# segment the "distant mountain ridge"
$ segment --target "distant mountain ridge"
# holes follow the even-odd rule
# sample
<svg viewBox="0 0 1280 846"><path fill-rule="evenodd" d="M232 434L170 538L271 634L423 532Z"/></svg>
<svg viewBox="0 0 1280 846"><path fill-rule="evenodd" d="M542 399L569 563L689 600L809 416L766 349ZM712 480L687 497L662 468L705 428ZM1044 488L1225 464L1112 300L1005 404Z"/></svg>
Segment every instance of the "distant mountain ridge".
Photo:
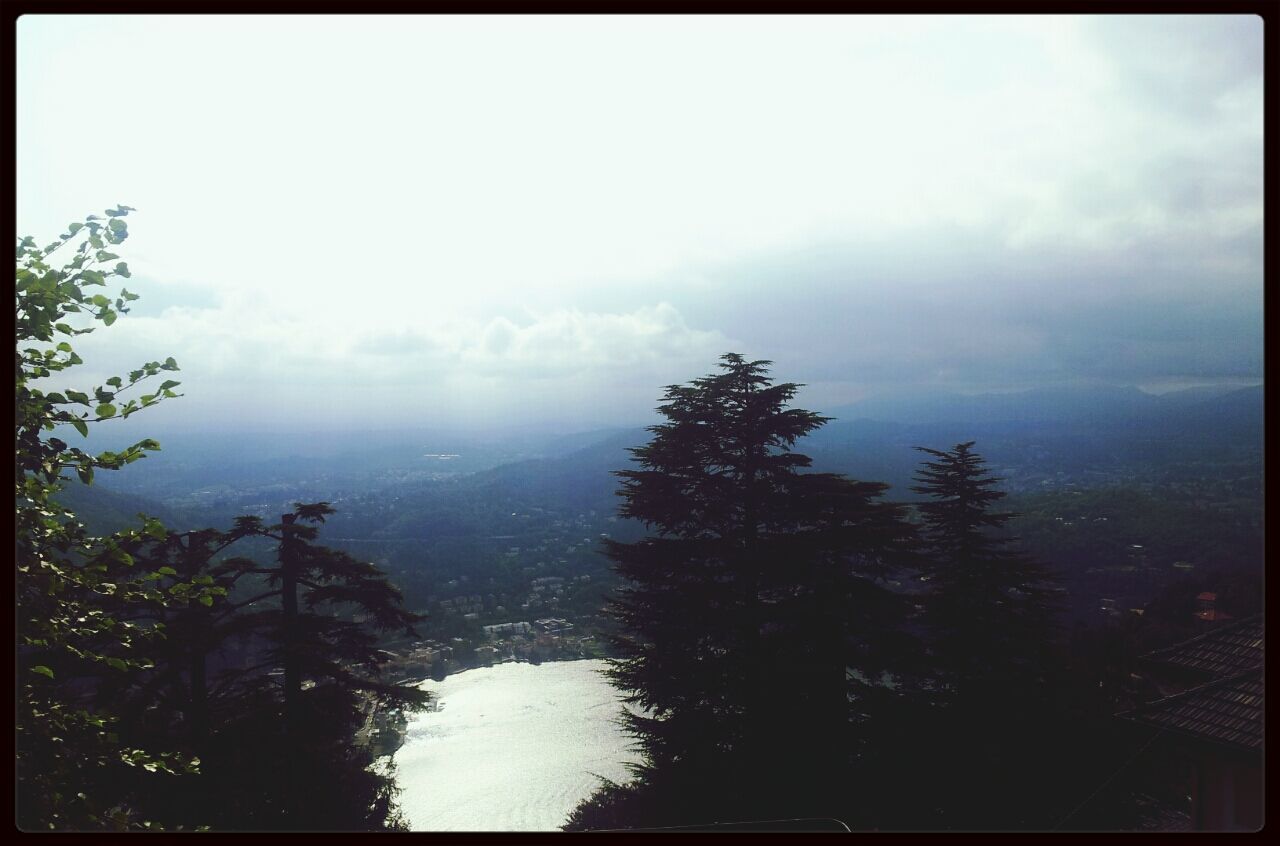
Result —
<svg viewBox="0 0 1280 846"><path fill-rule="evenodd" d="M1260 474L1263 427L1263 385L1210 395L1195 389L1161 397L1131 388L1044 389L1010 394L968 396L944 393L875 399L833 409L812 409L835 419L798 442L797 449L813 458L813 468L891 484L891 497L910 499L914 475L923 456L914 447L944 448L970 439L1012 490L1037 490L1069 483L1089 488L1143 476L1157 481L1174 466L1180 475L1209 473L1251 476ZM502 443L436 439L423 432L370 438L351 432L348 441L320 445L324 454L304 457L283 441L273 457L250 436L241 444L231 432L201 444L179 444L117 474L102 474L102 483L72 494L103 526L164 503L185 507L217 523L259 502L281 507L289 502L338 498L343 514L368 510L350 498L405 496L408 508L362 530L386 535L416 534L440 521L406 512L441 510L456 491L477 500L511 501L512 509L542 502L573 510L616 510L618 479L611 472L634 466L628 448L646 444L651 434L639 426L553 435L533 435ZM477 450L458 459L434 462L422 453ZM459 527L470 520L454 515L452 525ZM362 522L380 520L369 511Z"/></svg>
<svg viewBox="0 0 1280 846"><path fill-rule="evenodd" d="M1184 408L1212 409L1221 403L1232 409L1246 412L1254 406L1261 411L1263 385L1236 389L1193 388L1161 395L1147 393L1135 387L1108 386L1044 388L1012 393L965 395L952 392L915 393L872 397L852 404L831 409L822 413L843 420L872 420L916 425L947 423L957 424L1107 422L1164 414Z"/></svg>
<svg viewBox="0 0 1280 846"><path fill-rule="evenodd" d="M921 456L913 446L941 448L972 439L992 466L1007 471L1013 486L1054 484L1071 479L1084 486L1113 483L1117 479L1177 464L1219 465L1223 468L1260 463L1263 431L1263 386L1253 386L1206 398L1190 395L1170 398L1146 394L1136 389L1039 390L1017 394L925 398L859 403L828 414L837 418L805 440L801 446L820 465L863 478L889 482L900 496L908 489Z"/></svg>

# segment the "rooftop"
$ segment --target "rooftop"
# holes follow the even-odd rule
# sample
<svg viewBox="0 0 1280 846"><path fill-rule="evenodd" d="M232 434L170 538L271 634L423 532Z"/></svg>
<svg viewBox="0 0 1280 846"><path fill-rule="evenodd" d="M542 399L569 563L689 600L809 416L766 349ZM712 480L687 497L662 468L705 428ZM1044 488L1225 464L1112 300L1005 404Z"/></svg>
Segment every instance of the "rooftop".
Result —
<svg viewBox="0 0 1280 846"><path fill-rule="evenodd" d="M1123 713L1119 716L1181 734L1250 750L1261 749L1263 722L1263 685L1261 667L1256 667L1241 674L1216 680L1184 692Z"/></svg>
<svg viewBox="0 0 1280 846"><path fill-rule="evenodd" d="M1205 634L1164 649L1154 651L1143 656L1145 660L1203 673L1211 677L1231 676L1262 666L1264 644L1262 615L1255 615L1232 624L1219 627Z"/></svg>

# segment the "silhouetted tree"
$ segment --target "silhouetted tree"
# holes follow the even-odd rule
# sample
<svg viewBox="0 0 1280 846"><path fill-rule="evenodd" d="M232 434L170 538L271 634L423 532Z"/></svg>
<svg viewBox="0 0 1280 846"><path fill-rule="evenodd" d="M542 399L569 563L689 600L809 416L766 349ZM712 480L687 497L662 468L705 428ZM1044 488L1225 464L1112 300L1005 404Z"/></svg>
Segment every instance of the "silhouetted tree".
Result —
<svg viewBox="0 0 1280 846"><path fill-rule="evenodd" d="M723 355L720 373L667 389L660 411L667 421L651 427L652 442L632 451L641 468L621 471L622 516L642 520L654 534L634 544L606 541L606 552L627 582L610 608L621 626L609 675L636 709L625 717L643 755L634 787L610 787L582 807L570 826L685 824L765 815L838 816L850 805L848 773L858 751L854 736L875 709L891 626L880 627L902 610L895 597L878 582L912 535L899 507L878 501L886 486L822 473L799 473L811 460L791 450L797 440L827 420L812 412L786 407L799 386L771 383L765 362Z"/></svg>
<svg viewBox="0 0 1280 846"><path fill-rule="evenodd" d="M972 450L973 441L943 451L918 447L936 460L923 462L914 491L930 497L918 505L924 524L922 535L928 552L925 569L931 585L928 613L947 686L958 694L987 691L994 682L1007 694L1014 686L1030 692L1041 688L1057 603L1049 571L1016 548L1016 540L1001 531L1014 514L992 509L1006 494L996 488L1000 480L987 471L983 459Z"/></svg>
<svg viewBox="0 0 1280 846"><path fill-rule="evenodd" d="M317 524L333 509L322 503L298 506L277 525L265 527L258 518L239 518L231 532L208 530L169 534L132 547L133 557L155 569L156 587L180 602L130 616L162 627L168 635L155 651L153 669L99 690L99 695L116 703L122 735L189 750L201 760L200 775L184 780L148 781L146 792L155 803L150 816L163 821L196 819L216 829L374 830L398 825L392 801L395 786L389 772L374 773L372 751L355 737L373 707L414 707L426 701L423 691L379 680L379 632L403 630L419 618L401 608L399 593L374 566L313 543ZM217 558L233 544L258 538L276 541L276 564L262 565L247 557ZM191 594L189 585L209 585L227 598L216 600Z"/></svg>
<svg viewBox="0 0 1280 846"><path fill-rule="evenodd" d="M934 459L923 462L913 490L929 497L919 504L929 586L925 615L939 683L936 696L940 709L931 738L937 801L945 809L943 825L966 828L1028 827L1046 793L1046 783L1033 777L1048 748L1042 741L1060 730L1051 704L1058 680L1054 655L1054 616L1059 606L1048 570L1015 548L1016 539L1001 531L1014 515L994 509L1004 495L969 441L945 451L919 447Z"/></svg>

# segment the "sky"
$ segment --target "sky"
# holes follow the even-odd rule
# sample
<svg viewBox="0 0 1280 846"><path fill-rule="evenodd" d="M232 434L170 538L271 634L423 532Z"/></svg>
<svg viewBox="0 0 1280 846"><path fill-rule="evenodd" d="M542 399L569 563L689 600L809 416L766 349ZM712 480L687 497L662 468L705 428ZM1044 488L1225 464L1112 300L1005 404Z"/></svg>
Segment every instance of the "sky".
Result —
<svg viewBox="0 0 1280 846"><path fill-rule="evenodd" d="M123 248L140 301L120 322L77 339L79 387L170 355L179 361L185 396L139 415L164 426L272 429L589 427L649 421L664 387L711 372L724 351L773 360L777 379L805 383L797 402L819 411L887 391L1011 391L1060 384L1118 383L1158 391L1199 384L1256 384L1262 382L1263 22L1254 16L852 16L830 17L114 16L28 15L17 20L17 213L20 233L44 243L84 216L122 203L136 208Z"/></svg>

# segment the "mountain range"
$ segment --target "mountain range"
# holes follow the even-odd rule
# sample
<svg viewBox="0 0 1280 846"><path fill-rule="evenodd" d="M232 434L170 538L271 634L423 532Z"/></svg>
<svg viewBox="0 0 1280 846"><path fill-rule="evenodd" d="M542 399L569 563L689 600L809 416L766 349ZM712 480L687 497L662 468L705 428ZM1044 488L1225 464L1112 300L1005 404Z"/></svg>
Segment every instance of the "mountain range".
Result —
<svg viewBox="0 0 1280 846"><path fill-rule="evenodd" d="M1017 393L980 395L938 394L875 398L822 412L833 419L797 444L818 469L891 484L894 498L911 499L912 476L923 456L914 447L944 448L970 439L1012 491L1064 486L1095 487L1137 478L1156 482L1172 473L1260 474L1263 421L1263 386L1222 392L1188 391L1156 396L1132 388L1046 389ZM80 506L117 516L140 510L167 513L184 523L206 503L221 503L220 514L253 502L376 496L379 491L439 502L450 490L465 491L468 498L551 504L571 510L616 509L617 480L610 472L631 466L629 448L645 444L651 435L639 426L501 440L432 433L355 433L322 441L224 433L203 439L193 432L165 443L166 450L116 474L101 474L93 489L69 493ZM445 461L432 455L455 452L459 455Z"/></svg>

